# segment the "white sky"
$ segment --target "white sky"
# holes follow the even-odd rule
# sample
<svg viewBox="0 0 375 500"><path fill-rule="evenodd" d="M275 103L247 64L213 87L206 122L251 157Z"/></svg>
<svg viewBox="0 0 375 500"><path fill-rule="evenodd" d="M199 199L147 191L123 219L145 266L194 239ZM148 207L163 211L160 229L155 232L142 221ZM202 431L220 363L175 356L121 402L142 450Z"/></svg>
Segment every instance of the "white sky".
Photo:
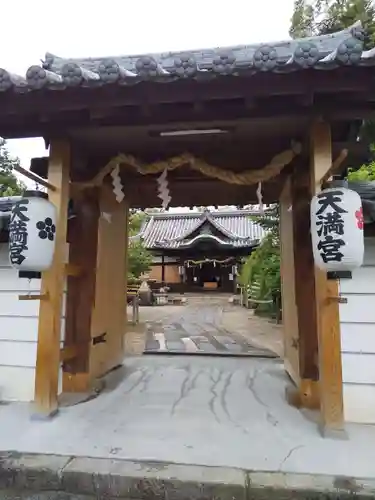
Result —
<svg viewBox="0 0 375 500"><path fill-rule="evenodd" d="M287 38L294 0L232 0L220 3L216 0L190 0L182 2L177 0L110 0L94 2L90 0L65 0L59 3L48 0L3 1L1 9L0 51L0 67L23 76L29 66L40 63L46 52L65 57L84 57L107 56L203 48L275 41ZM45 155L44 141L39 138L8 141L8 148L12 155L19 157L24 168L29 168L30 158Z"/></svg>

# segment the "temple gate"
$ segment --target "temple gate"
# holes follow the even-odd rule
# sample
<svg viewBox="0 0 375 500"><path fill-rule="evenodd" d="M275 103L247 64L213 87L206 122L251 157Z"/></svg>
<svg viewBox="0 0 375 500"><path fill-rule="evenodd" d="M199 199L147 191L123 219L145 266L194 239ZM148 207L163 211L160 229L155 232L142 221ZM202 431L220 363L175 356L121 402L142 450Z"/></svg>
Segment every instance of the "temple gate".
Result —
<svg viewBox="0 0 375 500"><path fill-rule="evenodd" d="M310 202L312 197L332 175L341 175L347 166L364 154L356 140L361 121L374 113L375 51L363 51L363 30L358 24L337 34L273 44L144 56L94 59L65 59L47 54L42 66L31 66L24 78L0 69L0 136L6 138L43 137L50 148L49 157L32 160L31 177L48 189L49 200L57 207L56 246L52 267L43 272L40 305L35 400L37 412L48 417L58 409L58 370L61 362L64 370L63 390L80 392L88 389L99 376L121 363L124 354L127 227L129 207L142 208L155 206L238 205L280 202L283 300L285 339L285 366L296 387L286 395L292 405L320 409L322 431L334 432L343 430L342 384L337 280L331 280L314 266L310 230ZM67 290L64 346L60 346L61 317L65 283ZM75 220L67 220L69 202L74 206Z"/></svg>

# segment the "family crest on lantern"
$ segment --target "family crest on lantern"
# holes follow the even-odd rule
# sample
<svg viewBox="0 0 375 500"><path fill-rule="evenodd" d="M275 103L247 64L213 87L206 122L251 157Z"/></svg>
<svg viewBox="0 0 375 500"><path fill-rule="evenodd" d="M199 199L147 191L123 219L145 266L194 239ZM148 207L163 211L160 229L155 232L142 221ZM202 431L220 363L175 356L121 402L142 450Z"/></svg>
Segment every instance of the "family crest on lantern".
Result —
<svg viewBox="0 0 375 500"><path fill-rule="evenodd" d="M327 271L350 271L362 265L364 252L363 217L360 196L355 192L344 187L335 187L325 189L314 197L311 204L311 232L315 264L321 269Z"/></svg>
<svg viewBox="0 0 375 500"><path fill-rule="evenodd" d="M50 241L54 241L55 234L56 230L56 227L51 218L52 217L48 217L43 220L36 222L36 226L39 232L38 233L39 238L43 239L47 239L47 237Z"/></svg>
<svg viewBox="0 0 375 500"><path fill-rule="evenodd" d="M11 265L19 270L40 272L46 270L51 266L53 258L55 246L56 220L56 209L54 205L48 201L48 194L38 191L26 191L23 197L13 206L10 219L9 230L9 257Z"/></svg>

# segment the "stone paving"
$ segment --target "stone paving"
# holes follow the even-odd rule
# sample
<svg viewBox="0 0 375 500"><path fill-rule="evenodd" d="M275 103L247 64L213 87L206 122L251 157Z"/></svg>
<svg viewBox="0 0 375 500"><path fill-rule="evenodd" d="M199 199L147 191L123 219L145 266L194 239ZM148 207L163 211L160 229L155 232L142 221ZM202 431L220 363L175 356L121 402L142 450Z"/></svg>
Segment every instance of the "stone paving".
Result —
<svg viewBox="0 0 375 500"><path fill-rule="evenodd" d="M228 304L228 296L209 296L205 297L190 297L185 306L161 306L150 308L141 308L140 316L145 323L146 334L145 341L145 352L161 352L225 354L254 355L263 356L282 355L282 336L281 329L267 320L253 317L250 311L241 307Z"/></svg>

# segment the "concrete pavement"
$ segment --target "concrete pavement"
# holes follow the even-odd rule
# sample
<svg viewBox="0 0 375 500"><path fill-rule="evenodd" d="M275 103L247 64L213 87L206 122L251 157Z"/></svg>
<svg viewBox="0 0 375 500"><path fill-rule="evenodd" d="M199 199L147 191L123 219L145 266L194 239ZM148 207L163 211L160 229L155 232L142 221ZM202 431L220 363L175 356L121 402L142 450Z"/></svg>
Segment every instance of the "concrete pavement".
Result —
<svg viewBox="0 0 375 500"><path fill-rule="evenodd" d="M374 458L375 426L347 425L348 441L338 441L322 438L317 429L316 414L302 413L286 404L284 394L288 381L281 362L277 360L250 358L171 356L136 357L126 360L124 366L107 377L107 388L97 399L64 409L50 422L31 421L29 404L0 405L0 446L4 453L0 466L0 480L16 476L23 467L30 482L37 476L49 477L48 467L55 459L60 471L56 476L63 478L74 469L75 484L82 485L74 492L91 495L89 491L103 484L115 491L130 478L143 492L135 496L124 487L120 495L136 498L213 498L208 495L190 494L201 490L199 485L214 482L220 492L216 498L229 498L221 490L227 472L237 471L248 496L250 487L256 485L257 495L264 492L258 485L274 487L281 499L281 492L288 496L293 489L301 489L305 499L307 493L329 491L333 494L348 492L363 492L366 488L374 494L375 464ZM166 495L160 492L161 484L169 485L172 480L179 486ZM30 460L34 468L24 467L16 460ZM238 489L230 498L242 498ZM8 461L5 451L13 451ZM145 494L144 483L150 492ZM31 460L24 455L33 454ZM272 498L267 496L253 498Z"/></svg>

